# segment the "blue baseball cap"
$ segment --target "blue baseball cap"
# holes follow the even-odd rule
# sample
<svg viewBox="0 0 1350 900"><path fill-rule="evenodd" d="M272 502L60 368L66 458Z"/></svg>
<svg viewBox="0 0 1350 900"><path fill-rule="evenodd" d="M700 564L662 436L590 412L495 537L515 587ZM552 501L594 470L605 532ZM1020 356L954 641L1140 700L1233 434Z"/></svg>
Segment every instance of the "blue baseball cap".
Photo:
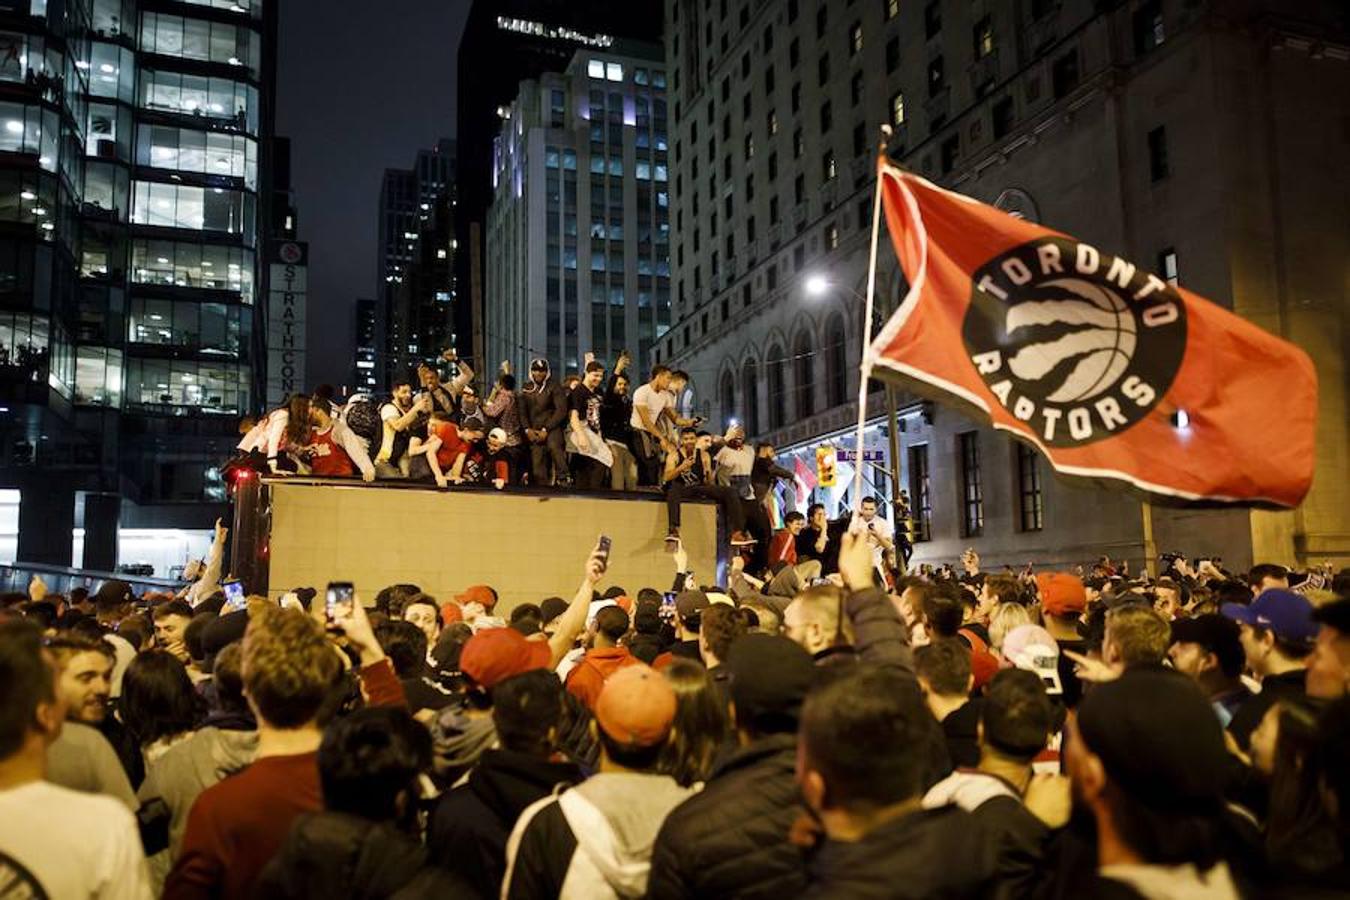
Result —
<svg viewBox="0 0 1350 900"><path fill-rule="evenodd" d="M1249 605L1231 603L1223 604L1221 611L1223 615L1238 622L1269 629L1280 639L1292 644L1310 647L1314 644L1319 627L1313 616L1314 608L1310 601L1302 595L1286 589L1272 588L1264 591Z"/></svg>

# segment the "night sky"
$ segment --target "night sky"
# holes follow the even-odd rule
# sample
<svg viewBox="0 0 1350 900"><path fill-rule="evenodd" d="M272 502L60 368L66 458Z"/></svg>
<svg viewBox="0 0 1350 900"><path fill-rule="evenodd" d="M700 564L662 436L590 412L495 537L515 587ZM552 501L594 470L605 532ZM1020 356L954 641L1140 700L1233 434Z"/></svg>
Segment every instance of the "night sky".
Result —
<svg viewBox="0 0 1350 900"><path fill-rule="evenodd" d="M351 382L354 302L357 297L372 297L376 287L377 211L380 183L385 167L410 167L419 148L433 146L439 137L455 137L456 51L471 2L464 0L289 0L280 4L277 133L292 139L292 174L299 216L299 238L310 243L307 350L307 385Z"/></svg>

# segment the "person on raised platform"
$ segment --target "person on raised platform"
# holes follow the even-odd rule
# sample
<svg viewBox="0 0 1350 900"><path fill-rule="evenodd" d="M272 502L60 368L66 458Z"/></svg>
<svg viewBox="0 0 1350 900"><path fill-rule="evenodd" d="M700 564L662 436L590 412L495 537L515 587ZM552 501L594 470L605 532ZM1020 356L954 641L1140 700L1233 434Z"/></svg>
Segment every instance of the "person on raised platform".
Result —
<svg viewBox="0 0 1350 900"><path fill-rule="evenodd" d="M432 410L433 401L429 394L425 394L414 401L411 384L406 380L395 381L390 400L381 406L382 438L380 448L374 460L379 478L397 478L406 476L405 460L409 444L419 425Z"/></svg>
<svg viewBox="0 0 1350 900"><path fill-rule="evenodd" d="M363 481L370 482L375 479L375 468L363 443L342 421L333 417L331 401L320 398L313 398L310 408L310 419L311 427L308 443L303 450L313 475L343 477L353 477L359 472Z"/></svg>
<svg viewBox="0 0 1350 900"><path fill-rule="evenodd" d="M606 489L610 486L610 470L614 461L613 453L601 431L601 409L603 401L599 390L604 374L604 364L592 359L587 361L584 379L571 392L568 397L569 419L567 446L573 457L573 477L576 487L592 490Z"/></svg>
<svg viewBox="0 0 1350 900"><path fill-rule="evenodd" d="M567 399L558 383L552 380L548 361L540 357L530 362L530 383L521 391L518 402L521 420L529 449L530 481L533 486L543 486L559 482L565 484L570 482L567 466L563 427L568 415Z"/></svg>
<svg viewBox="0 0 1350 900"><path fill-rule="evenodd" d="M681 518L680 504L687 499L710 499L717 503L731 532L731 542L734 547L754 543L745 532L745 514L739 495L734 488L713 484L713 469L706 441L699 438L694 428L686 427L681 429L679 446L667 454L662 480L666 488L669 530L666 540L670 542L678 541Z"/></svg>

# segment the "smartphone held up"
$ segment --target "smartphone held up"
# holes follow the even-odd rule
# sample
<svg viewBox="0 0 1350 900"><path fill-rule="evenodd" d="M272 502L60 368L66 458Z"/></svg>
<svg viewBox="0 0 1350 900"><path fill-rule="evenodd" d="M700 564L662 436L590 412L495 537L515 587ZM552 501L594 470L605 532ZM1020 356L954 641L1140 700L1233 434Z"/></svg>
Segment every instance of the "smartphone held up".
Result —
<svg viewBox="0 0 1350 900"><path fill-rule="evenodd" d="M329 627L339 626L353 615L354 601L354 585L350 582L330 582L327 587L325 606L325 614L326 622Z"/></svg>

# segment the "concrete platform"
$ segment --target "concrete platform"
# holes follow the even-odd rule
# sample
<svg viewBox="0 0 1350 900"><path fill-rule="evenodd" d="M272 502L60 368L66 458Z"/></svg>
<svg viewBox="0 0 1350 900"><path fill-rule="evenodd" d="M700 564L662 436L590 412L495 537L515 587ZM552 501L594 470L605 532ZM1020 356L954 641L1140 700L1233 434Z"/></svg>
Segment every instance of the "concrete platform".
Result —
<svg viewBox="0 0 1350 900"><path fill-rule="evenodd" d="M613 546L609 571L600 586L619 585L634 594L643 586L667 591L675 574L672 558L665 545L666 507L661 493L575 493L564 490L520 488L498 491L488 486L440 488L396 482L363 483L337 479L254 477L241 482L236 495L231 572L242 580L247 591L278 599L284 592L306 585L321 591L329 581L351 581L367 604L382 587L399 582L414 583L440 600L450 599L470 584L489 584L500 593L500 614L521 602L538 602L548 596L570 597L580 580L585 560L602 532L610 536ZM721 566L718 509L712 502L689 502L682 509L682 538L696 576L704 583L715 582Z"/></svg>

